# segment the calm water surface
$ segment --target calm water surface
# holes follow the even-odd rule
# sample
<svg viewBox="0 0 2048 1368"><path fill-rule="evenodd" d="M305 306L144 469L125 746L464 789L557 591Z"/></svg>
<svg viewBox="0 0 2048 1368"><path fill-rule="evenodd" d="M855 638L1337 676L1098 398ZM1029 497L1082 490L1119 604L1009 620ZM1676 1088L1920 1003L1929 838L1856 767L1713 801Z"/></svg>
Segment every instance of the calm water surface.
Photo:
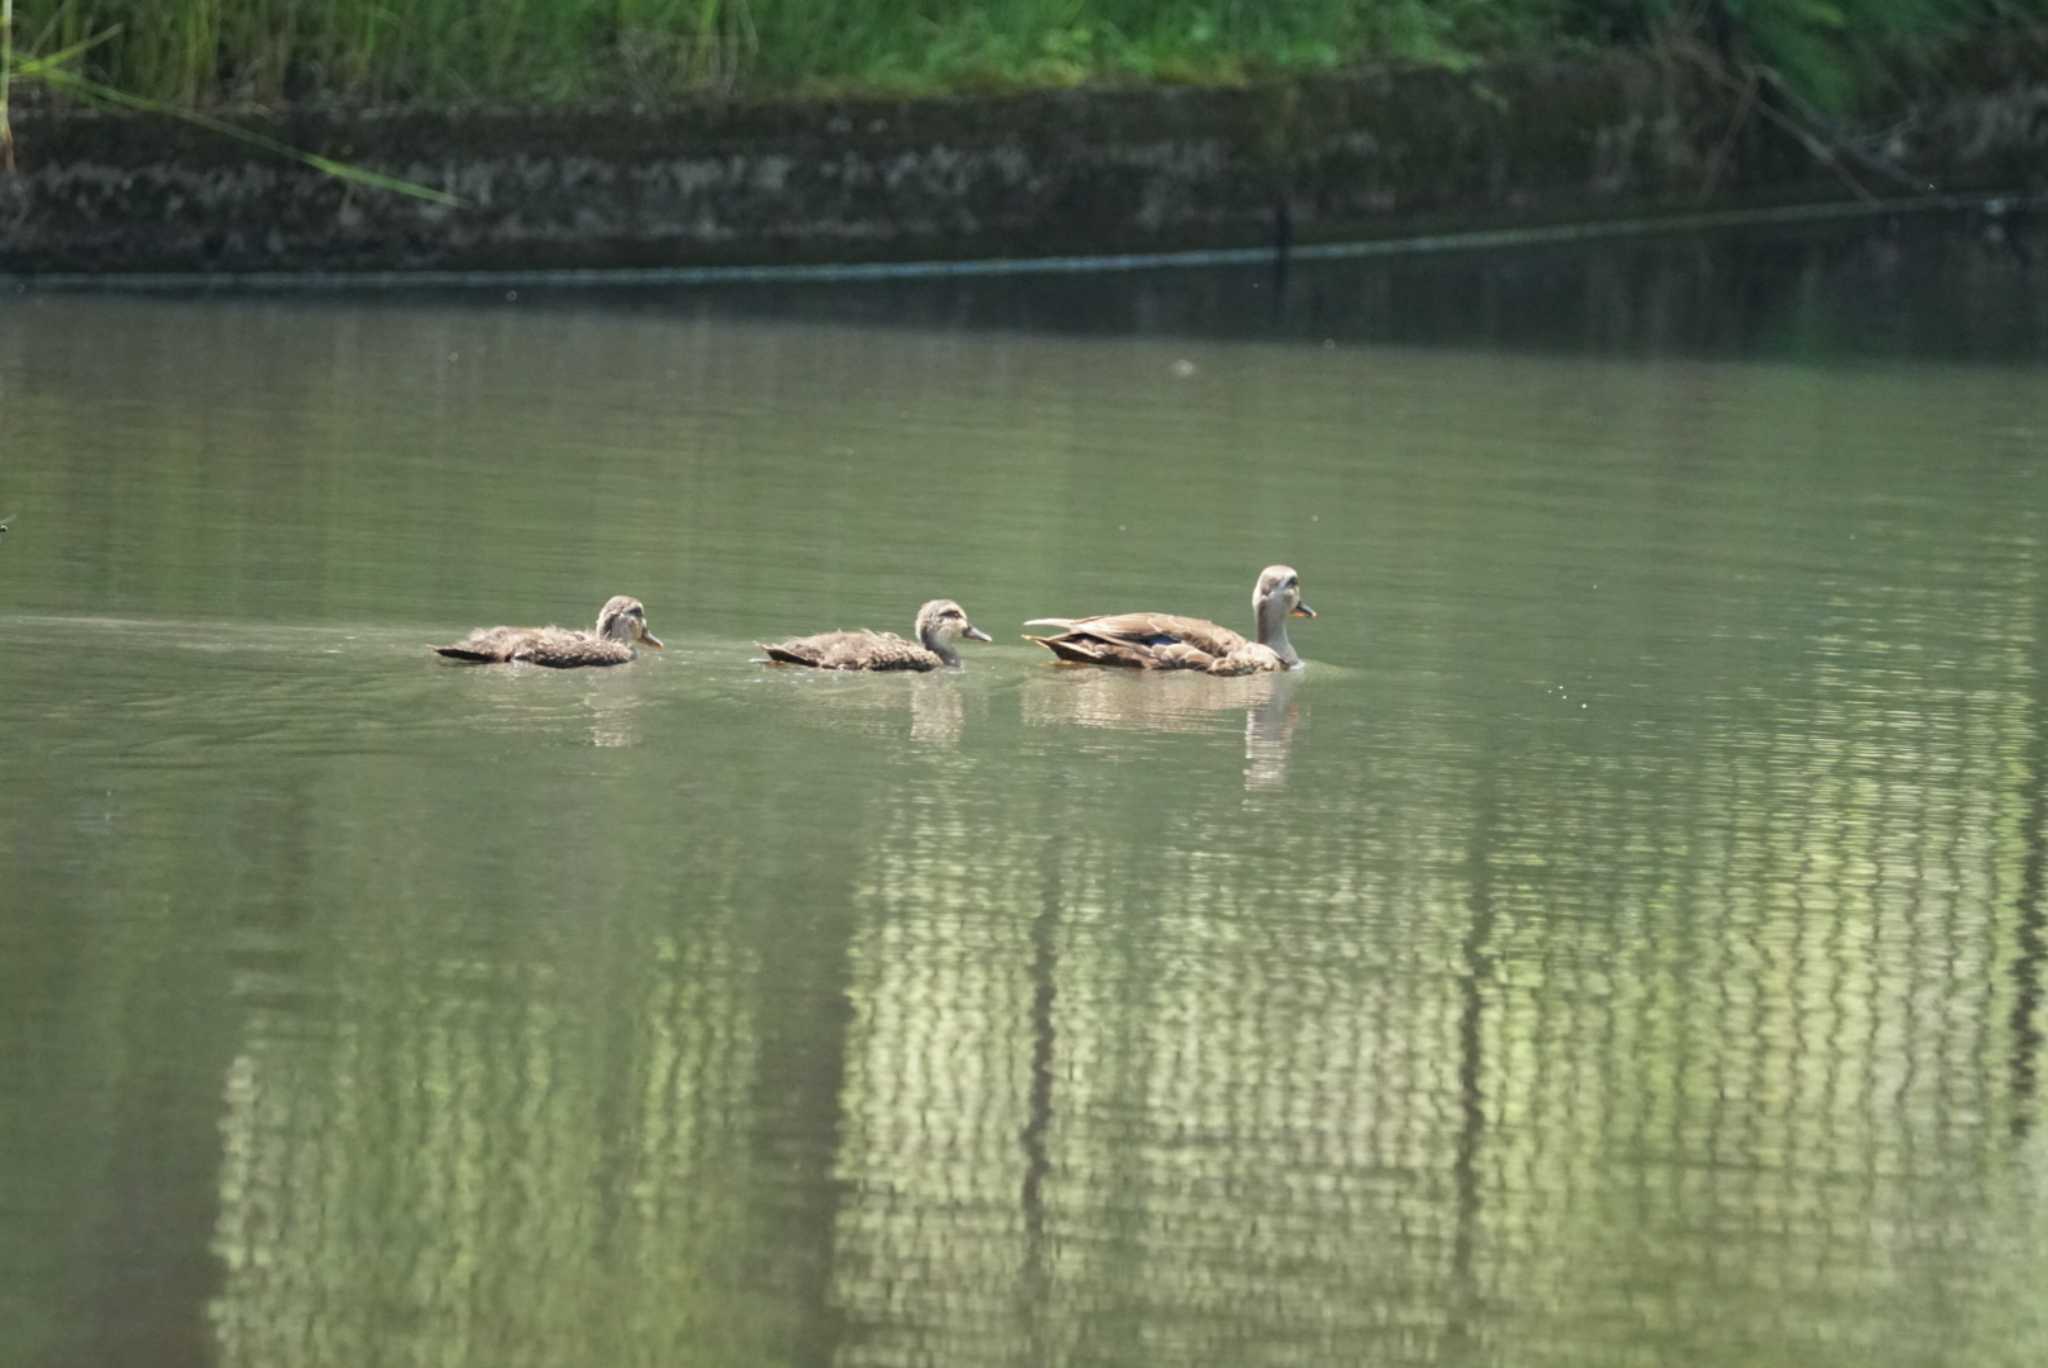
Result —
<svg viewBox="0 0 2048 1368"><path fill-rule="evenodd" d="M2048 287L2013 254L1877 244L1681 243L1298 272L631 296L0 301L0 718L0 1363L32 1365L838 1364L2025 1365L2048 1361L2048 1155L2040 1087L2048 757ZM1295 632L1309 669L1263 680L1059 671L1016 636L1025 617L1159 606L1248 625L1251 580L1270 561L1294 563L1322 617ZM823 678L750 665L756 637L908 619L943 594L998 636L953 677ZM586 622L618 592L640 595L669 651L609 673L461 669L424 650L481 622Z"/></svg>

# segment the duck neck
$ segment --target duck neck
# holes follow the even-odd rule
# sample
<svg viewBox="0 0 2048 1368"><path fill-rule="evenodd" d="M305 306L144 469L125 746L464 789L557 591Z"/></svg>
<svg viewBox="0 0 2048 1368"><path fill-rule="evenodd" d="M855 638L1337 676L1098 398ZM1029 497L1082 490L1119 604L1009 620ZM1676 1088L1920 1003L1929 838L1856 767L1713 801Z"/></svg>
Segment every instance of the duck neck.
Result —
<svg viewBox="0 0 2048 1368"><path fill-rule="evenodd" d="M945 667L956 668L961 664L960 657L952 647L952 642L936 629L920 625L919 637L924 647L939 657Z"/></svg>
<svg viewBox="0 0 2048 1368"><path fill-rule="evenodd" d="M1256 604L1257 638L1259 643L1273 650L1290 668L1299 662L1287 632L1287 608L1281 600L1269 599Z"/></svg>

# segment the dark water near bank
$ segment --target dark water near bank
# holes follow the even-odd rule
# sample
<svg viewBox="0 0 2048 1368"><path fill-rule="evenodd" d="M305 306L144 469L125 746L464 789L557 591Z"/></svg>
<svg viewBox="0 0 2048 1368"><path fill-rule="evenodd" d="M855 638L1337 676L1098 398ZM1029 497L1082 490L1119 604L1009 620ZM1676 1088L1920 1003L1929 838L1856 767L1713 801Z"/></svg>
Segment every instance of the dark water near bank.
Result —
<svg viewBox="0 0 2048 1368"><path fill-rule="evenodd" d="M1975 242L1923 250L1873 240L1679 243L1295 272L607 297L0 302L0 792L0 1363L37 1365L738 1364L2034 1365L2048 1357L2048 1150L2041 1093L2048 789L2048 285L2016 255ZM1307 671L1248 681L1060 672L1016 636L1026 616L1157 606L1243 623L1259 566L1294 563L1322 617L1297 629ZM753 638L858 622L905 630L919 600L946 594L998 636L956 677L805 677L750 665ZM463 670L424 652L478 622L587 620L612 592L639 594L670 650L611 673Z"/></svg>

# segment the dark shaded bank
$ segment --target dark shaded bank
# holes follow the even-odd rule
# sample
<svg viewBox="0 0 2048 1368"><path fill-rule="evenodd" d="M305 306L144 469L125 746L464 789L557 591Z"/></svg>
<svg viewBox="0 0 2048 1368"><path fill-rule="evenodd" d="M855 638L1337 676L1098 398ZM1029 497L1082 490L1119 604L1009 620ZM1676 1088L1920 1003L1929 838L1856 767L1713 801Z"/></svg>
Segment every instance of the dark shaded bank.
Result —
<svg viewBox="0 0 2048 1368"><path fill-rule="evenodd" d="M1363 238L1942 191L2039 191L2048 187L2048 35L1956 64L1887 111L1882 145L1825 149L1727 84L1643 57L1474 71L1370 72L1235 90L1070 91L1023 96L866 103L702 104L651 111L559 112L296 111L240 117L241 125L308 150L451 191L465 202L453 209L344 183L218 134L164 119L35 107L16 114L22 173L0 179L0 272L464 270L721 265L1134 252Z"/></svg>
<svg viewBox="0 0 2048 1368"><path fill-rule="evenodd" d="M823 289L803 280L661 287L644 282L428 293L435 307L553 313L565 329L590 316L885 329L1103 339L1178 339L1191 347L1248 340L1317 350L1328 346L1487 350L1547 357L1650 357L1699 360L1828 358L1933 362L2034 362L2048 357L2048 214L1963 220L1936 214L1906 214L1484 250L1409 252L1299 262L1285 273L1238 264L1100 275L1074 272L880 278Z"/></svg>

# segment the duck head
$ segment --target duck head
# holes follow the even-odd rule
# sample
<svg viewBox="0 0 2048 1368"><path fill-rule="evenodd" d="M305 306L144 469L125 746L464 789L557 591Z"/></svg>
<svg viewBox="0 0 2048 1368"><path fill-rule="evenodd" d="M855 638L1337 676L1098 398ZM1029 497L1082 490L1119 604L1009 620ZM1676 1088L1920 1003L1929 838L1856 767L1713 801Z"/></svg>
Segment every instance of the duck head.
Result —
<svg viewBox="0 0 2048 1368"><path fill-rule="evenodd" d="M597 636L629 645L644 644L654 649L663 649L663 643L647 629L643 605L636 598L620 595L608 600L599 614L596 630Z"/></svg>
<svg viewBox="0 0 2048 1368"><path fill-rule="evenodd" d="M990 636L972 624L957 602L942 599L925 602L918 612L915 625L918 638L926 648L938 655L951 667L961 663L953 644L962 637L985 642L993 640Z"/></svg>
<svg viewBox="0 0 2048 1368"><path fill-rule="evenodd" d="M1300 662L1287 636L1287 619L1292 618L1314 618L1318 616L1302 597L1299 575L1291 566L1273 564L1262 571L1255 587L1253 600L1258 640L1274 650L1292 665Z"/></svg>

